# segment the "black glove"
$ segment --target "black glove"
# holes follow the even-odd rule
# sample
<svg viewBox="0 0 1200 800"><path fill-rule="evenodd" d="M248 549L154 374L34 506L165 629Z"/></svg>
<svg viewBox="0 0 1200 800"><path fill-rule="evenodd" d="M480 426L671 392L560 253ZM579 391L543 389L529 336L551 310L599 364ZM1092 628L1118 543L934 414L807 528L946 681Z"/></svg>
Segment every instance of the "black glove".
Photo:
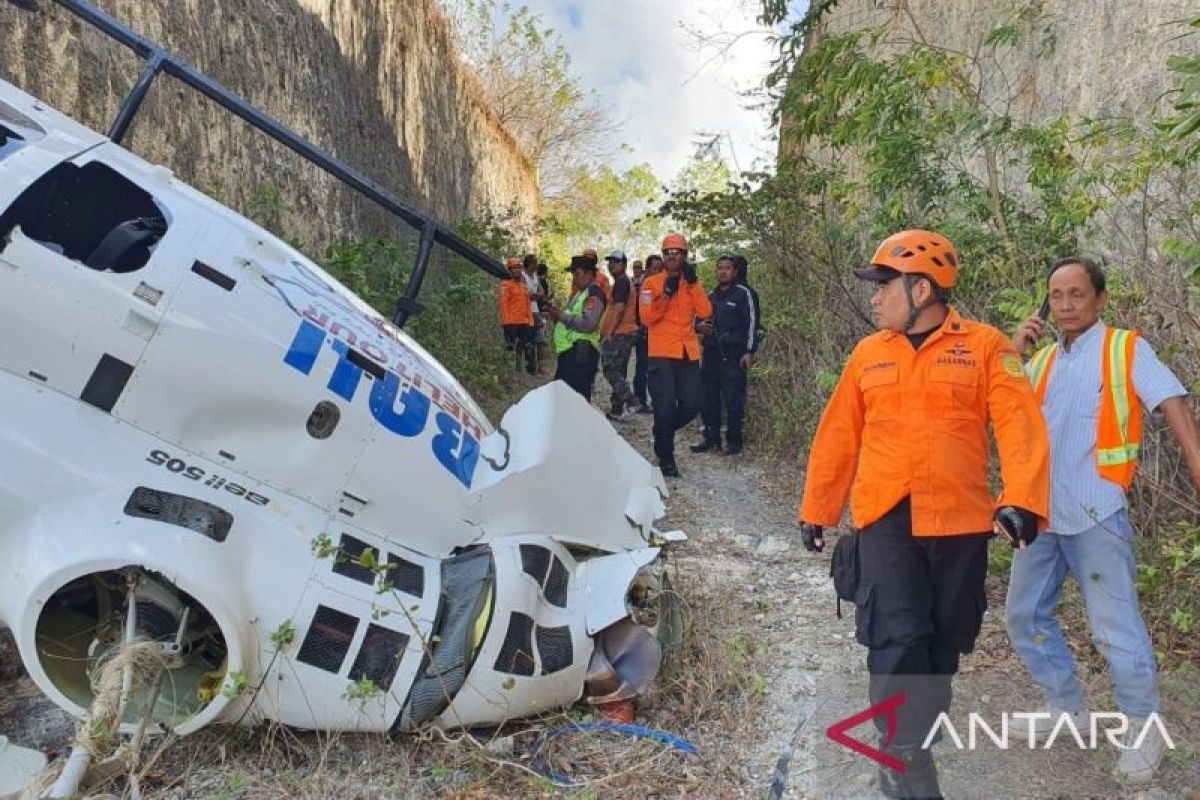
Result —
<svg viewBox="0 0 1200 800"><path fill-rule="evenodd" d="M681 268L681 271L688 284L695 284L697 280L697 276L696 265L693 263L685 262Z"/></svg>
<svg viewBox="0 0 1200 800"><path fill-rule="evenodd" d="M803 545L808 552L822 552L825 544L823 536L823 527L820 526L802 522L800 526Z"/></svg>
<svg viewBox="0 0 1200 800"><path fill-rule="evenodd" d="M998 509L994 515L994 530L1006 536L1014 549L1031 544L1035 541L1038 534L1037 523L1037 517L1030 511L1014 506L1005 506Z"/></svg>
<svg viewBox="0 0 1200 800"><path fill-rule="evenodd" d="M674 295L678 289L680 280L680 275L677 273L668 276L665 282L664 294L668 297L670 297Z"/></svg>

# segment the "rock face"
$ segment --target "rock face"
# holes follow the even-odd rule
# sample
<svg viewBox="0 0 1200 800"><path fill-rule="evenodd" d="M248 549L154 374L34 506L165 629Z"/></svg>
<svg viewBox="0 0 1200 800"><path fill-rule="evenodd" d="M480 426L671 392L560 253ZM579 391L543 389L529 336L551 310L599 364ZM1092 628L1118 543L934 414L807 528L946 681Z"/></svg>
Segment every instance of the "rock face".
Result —
<svg viewBox="0 0 1200 800"><path fill-rule="evenodd" d="M413 204L451 223L486 210L512 206L525 220L538 213L540 201L534 167L488 107L471 72L460 64L436 0L209 0L97 0L96 5L177 54L290 127ZM180 177L271 228L312 245L365 234L397 236L400 225L368 201L358 198L288 151L169 78L159 76L125 144L146 159L170 166ZM0 1L0 26L6 45L0 49L0 76L97 130L106 130L142 64L129 50L90 30L50 1L34 16Z"/></svg>
<svg viewBox="0 0 1200 800"><path fill-rule="evenodd" d="M1161 101L1165 93L1180 81L1166 66L1169 54L1195 51L1195 38L1179 38L1188 29L1180 23L1197 15L1195 0L840 0L820 22L814 39L863 28L889 25L881 49L905 47L916 41L965 53L976 53L989 33L1024 16L1024 33L1013 46L997 48L1000 69L995 69L988 51L982 97L997 109L1007 108L1017 120L1037 123L1067 115L1097 119L1142 114ZM796 146L785 138L784 152Z"/></svg>

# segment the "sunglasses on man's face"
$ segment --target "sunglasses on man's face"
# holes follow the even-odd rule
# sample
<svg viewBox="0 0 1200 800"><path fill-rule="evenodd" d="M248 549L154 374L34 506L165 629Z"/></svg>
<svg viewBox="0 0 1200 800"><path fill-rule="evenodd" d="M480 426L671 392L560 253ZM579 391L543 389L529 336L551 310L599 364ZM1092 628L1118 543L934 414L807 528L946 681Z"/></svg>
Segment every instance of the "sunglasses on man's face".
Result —
<svg viewBox="0 0 1200 800"><path fill-rule="evenodd" d="M679 257L684 255L686 251L679 249L666 249L662 251L663 257Z"/></svg>

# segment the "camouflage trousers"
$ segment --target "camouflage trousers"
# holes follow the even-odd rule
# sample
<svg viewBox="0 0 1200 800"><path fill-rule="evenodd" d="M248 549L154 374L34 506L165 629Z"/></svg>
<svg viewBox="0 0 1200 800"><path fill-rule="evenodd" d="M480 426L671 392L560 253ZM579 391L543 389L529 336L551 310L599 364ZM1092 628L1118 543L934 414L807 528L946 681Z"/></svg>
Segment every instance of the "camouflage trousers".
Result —
<svg viewBox="0 0 1200 800"><path fill-rule="evenodd" d="M611 401L611 411L616 414L621 414L626 406L635 403L635 398L627 379L628 366L631 354L636 342L636 333L611 335L601 343L601 354L603 375L612 388Z"/></svg>

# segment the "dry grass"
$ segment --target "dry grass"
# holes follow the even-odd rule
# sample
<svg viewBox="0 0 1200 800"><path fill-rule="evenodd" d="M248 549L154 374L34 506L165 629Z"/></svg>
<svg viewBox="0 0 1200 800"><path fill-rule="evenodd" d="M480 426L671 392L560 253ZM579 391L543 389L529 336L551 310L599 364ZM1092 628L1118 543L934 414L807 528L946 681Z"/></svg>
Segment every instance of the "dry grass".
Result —
<svg viewBox="0 0 1200 800"><path fill-rule="evenodd" d="M542 736L572 722L592 720L591 708L583 705L537 719L516 721L494 730L447 733L428 731L393 738L381 735L302 732L271 723L254 728L211 728L174 743L160 756L142 759L152 764L141 783L145 798L204 798L214 800L353 798L546 798L729 796L739 793L745 783L737 742L748 736L759 713L764 691L765 644L754 632L752 602L705 581L703 576L676 569L671 577L684 614L683 644L666 653L658 682L639 702L637 723L662 730L695 744L699 753L690 756L666 744L603 731L567 732L539 743ZM123 777L92 788L119 796L127 790ZM547 768L571 779L574 785L558 785L540 773Z"/></svg>

